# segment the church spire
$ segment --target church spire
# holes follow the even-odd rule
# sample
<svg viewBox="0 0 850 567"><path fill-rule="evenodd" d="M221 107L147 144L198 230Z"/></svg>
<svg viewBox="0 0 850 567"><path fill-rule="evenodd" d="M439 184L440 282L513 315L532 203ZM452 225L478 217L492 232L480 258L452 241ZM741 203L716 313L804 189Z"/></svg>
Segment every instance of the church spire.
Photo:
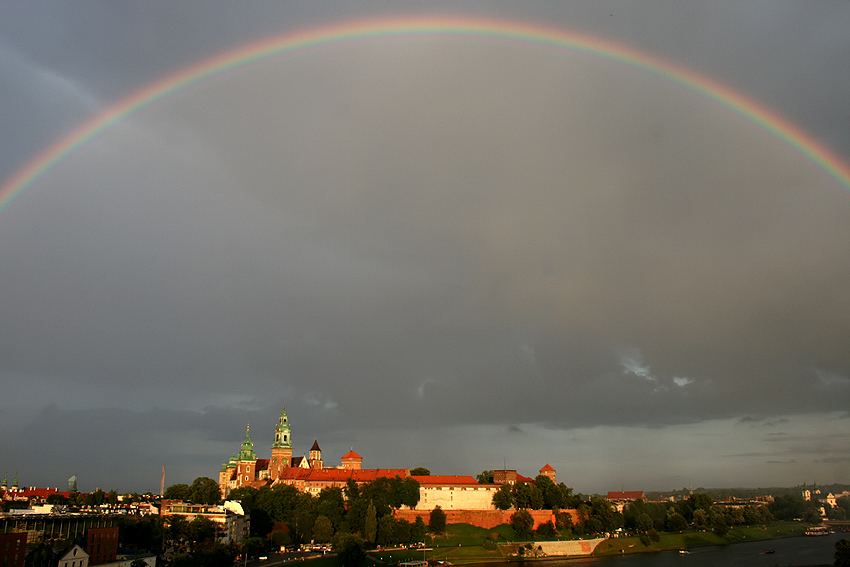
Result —
<svg viewBox="0 0 850 567"><path fill-rule="evenodd" d="M243 442L239 456L239 461L249 461L256 460L256 456L254 452L253 444L250 437L250 424L248 424L246 431L245 441Z"/></svg>

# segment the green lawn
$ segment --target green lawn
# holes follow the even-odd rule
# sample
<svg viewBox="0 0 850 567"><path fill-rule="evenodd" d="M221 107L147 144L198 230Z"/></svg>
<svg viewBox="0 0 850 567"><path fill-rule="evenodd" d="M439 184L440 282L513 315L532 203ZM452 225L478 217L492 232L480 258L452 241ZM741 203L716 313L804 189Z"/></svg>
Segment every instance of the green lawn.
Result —
<svg viewBox="0 0 850 567"><path fill-rule="evenodd" d="M376 566L394 565L402 561L428 559L444 560L456 564L505 560L498 549L492 550L483 547L486 540L502 543L514 540L515 536L509 524L490 529L486 529L464 524L447 525L447 534L435 537L427 536L425 542L431 549L425 552L418 550L386 551L369 553L367 565ZM722 538L710 532L661 533L659 542L652 542L650 546L644 546L637 536L605 540L596 549L595 554L618 554L725 544L783 536L803 532L806 526L799 523L783 523L765 527L736 527ZM309 567L332 567L311 562Z"/></svg>
<svg viewBox="0 0 850 567"><path fill-rule="evenodd" d="M799 533L805 530L805 525L798 523L782 523L764 527L736 527L730 530L726 536L721 537L709 532L660 533L660 542L653 542L648 546L644 546L637 537L631 537L606 540L595 549L595 554L604 554L669 549L677 549L702 546L735 543L745 541L757 540Z"/></svg>

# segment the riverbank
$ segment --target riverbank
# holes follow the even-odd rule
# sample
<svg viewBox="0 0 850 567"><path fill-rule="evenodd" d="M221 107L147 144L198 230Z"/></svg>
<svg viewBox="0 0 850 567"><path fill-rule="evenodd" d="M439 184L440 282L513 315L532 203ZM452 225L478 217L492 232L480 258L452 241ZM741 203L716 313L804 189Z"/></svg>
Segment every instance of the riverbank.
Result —
<svg viewBox="0 0 850 567"><path fill-rule="evenodd" d="M722 545L800 535L804 532L807 526L798 522L790 522L764 526L744 527L740 526L732 528L726 535L721 537L709 531L691 531L680 533L661 533L659 541L646 546L636 537L608 539L597 547L594 551L594 555L615 555L627 553L685 549L709 546Z"/></svg>
<svg viewBox="0 0 850 567"><path fill-rule="evenodd" d="M446 535L431 539L428 551L385 551L371 552L367 555L372 566L396 564L403 561L427 559L436 562L442 561L454 565L466 565L518 561L518 557L508 554L508 549L514 550L515 546L504 545L515 537L510 526L503 525L489 530L463 524L448 525ZM596 540L585 540L593 543L592 555L597 556L609 556L715 546L802 535L806 528L804 524L793 522L770 525L765 527L735 527L722 537L707 531L698 531L678 533L661 533L659 541L646 546L636 536L607 539L600 543ZM525 556L525 561L535 561L561 559L574 556L547 555L535 557ZM539 542L516 542L523 546L528 543L535 547ZM560 541L583 541L564 538Z"/></svg>

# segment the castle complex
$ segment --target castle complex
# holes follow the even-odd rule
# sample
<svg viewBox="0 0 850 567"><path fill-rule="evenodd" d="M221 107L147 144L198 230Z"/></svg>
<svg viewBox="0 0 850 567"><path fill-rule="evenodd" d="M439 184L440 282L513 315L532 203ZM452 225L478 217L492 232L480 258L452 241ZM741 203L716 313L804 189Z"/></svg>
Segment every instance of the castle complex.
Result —
<svg viewBox="0 0 850 567"><path fill-rule="evenodd" d="M474 510L481 511L494 510L492 502L493 496L502 484L512 484L518 481L530 482L534 479L521 476L514 470L494 471L494 483L480 484L473 476L448 476L442 475L412 476L409 469L363 469L361 456L352 450L341 457L341 465L332 467L325 466L317 439L312 445L307 456L293 457L291 430L285 407L278 420L271 449L271 459L258 459L254 451L249 427L239 452L222 465L219 474L219 486L224 499L232 490L243 487L257 488L282 484L292 485L300 491L317 495L326 487L344 488L350 479L359 484L373 481L379 478L412 477L420 483L420 500L415 510L429 510L439 505L443 510ZM555 481L555 470L547 464L539 472Z"/></svg>
<svg viewBox="0 0 850 567"><path fill-rule="evenodd" d="M324 488L330 486L344 487L350 478L359 483L368 482L381 477L392 478L396 476L403 478L410 476L408 469L362 469L362 457L352 450L342 456L340 467L325 467L322 457L322 452L316 439L307 454L301 457L293 457L291 431L288 420L288 416L284 407L275 430L274 441L271 447L271 459L258 459L254 451L249 427L239 452L222 465L219 474L219 485L223 498L227 496L231 490L242 487L258 488L265 485L290 484L302 491L318 494Z"/></svg>

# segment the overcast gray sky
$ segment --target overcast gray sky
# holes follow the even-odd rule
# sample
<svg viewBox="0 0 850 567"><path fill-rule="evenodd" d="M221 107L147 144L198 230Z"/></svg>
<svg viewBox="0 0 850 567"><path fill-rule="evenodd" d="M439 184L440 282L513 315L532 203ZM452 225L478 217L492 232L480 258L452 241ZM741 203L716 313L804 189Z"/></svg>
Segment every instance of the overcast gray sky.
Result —
<svg viewBox="0 0 850 567"><path fill-rule="evenodd" d="M577 491L850 482L850 189L786 142L693 89L610 58L504 38L436 35L337 43L287 54L228 71L148 105L81 144L0 212L0 471L28 486L62 486L76 472L81 490L157 491L163 462L168 485L210 475L237 450L249 421L258 455L268 458L277 416L286 403L297 456L318 439L329 465L353 447L369 467L428 467L436 474L472 474L506 465L532 477L547 462ZM0 19L0 181L9 179L63 136L167 74L256 41L374 17L483 17L554 28L618 43L727 86L793 124L845 161L850 160L850 3L629 1L547 2L35 2L5 1Z"/></svg>

